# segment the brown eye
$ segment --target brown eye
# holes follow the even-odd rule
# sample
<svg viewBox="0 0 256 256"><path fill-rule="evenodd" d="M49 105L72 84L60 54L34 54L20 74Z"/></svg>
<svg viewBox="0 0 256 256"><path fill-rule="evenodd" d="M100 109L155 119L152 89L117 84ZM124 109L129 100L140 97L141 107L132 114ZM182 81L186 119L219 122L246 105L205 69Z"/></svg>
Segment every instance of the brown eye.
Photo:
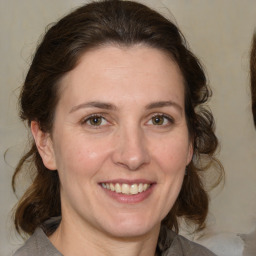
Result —
<svg viewBox="0 0 256 256"><path fill-rule="evenodd" d="M154 125L163 125L165 121L165 117L164 116L156 115L158 116L154 116L152 119L153 126Z"/></svg>
<svg viewBox="0 0 256 256"><path fill-rule="evenodd" d="M89 117L82 123L88 124L86 125L97 127L102 126L107 124L107 120L104 117L96 115L94 115Z"/></svg>
<svg viewBox="0 0 256 256"><path fill-rule="evenodd" d="M91 125L95 125L96 126L101 125L102 121L102 118L100 117L91 117L89 121Z"/></svg>
<svg viewBox="0 0 256 256"><path fill-rule="evenodd" d="M153 115L147 123L147 124L155 126L167 126L173 124L174 124L174 122L173 118L168 115L162 114L157 114Z"/></svg>

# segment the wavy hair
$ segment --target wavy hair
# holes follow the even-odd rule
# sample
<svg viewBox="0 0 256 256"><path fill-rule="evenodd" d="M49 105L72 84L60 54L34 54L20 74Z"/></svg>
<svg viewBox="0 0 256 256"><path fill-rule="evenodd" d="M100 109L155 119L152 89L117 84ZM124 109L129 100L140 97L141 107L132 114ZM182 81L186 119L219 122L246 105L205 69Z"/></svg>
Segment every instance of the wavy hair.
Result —
<svg viewBox="0 0 256 256"><path fill-rule="evenodd" d="M163 221L168 227L178 232L178 217L182 217L197 224L199 229L203 228L207 214L209 198L202 179L202 173L214 163L218 170L222 170L222 166L214 156L219 143L214 132L214 120L211 113L204 105L211 95L203 69L199 61L189 49L184 37L175 24L155 11L141 4L130 1L107 0L89 3L75 10L50 27L44 36L35 53L20 94L20 117L30 125L31 121L37 121L42 131L50 133L53 126L55 109L59 99L60 81L65 74L75 68L80 58L86 51L107 44L130 46L140 43L165 52L179 67L184 78L185 94L185 112L189 133L194 145L194 158L187 167L187 172L179 195L173 207ZM25 171L34 172L34 179L18 203L15 212L14 220L17 231L32 234L37 227L51 217L61 215L60 188L60 182L57 171L50 171L44 165L33 140L31 140L30 149L19 161L12 179L12 185L15 192L17 176Z"/></svg>

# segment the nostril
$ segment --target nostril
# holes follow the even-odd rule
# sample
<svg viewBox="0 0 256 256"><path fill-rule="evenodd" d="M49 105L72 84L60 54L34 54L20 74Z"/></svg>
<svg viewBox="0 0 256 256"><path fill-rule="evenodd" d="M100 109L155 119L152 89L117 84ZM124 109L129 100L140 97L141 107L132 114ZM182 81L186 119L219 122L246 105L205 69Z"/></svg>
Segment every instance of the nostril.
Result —
<svg viewBox="0 0 256 256"><path fill-rule="evenodd" d="M123 167L132 171L135 171L141 168L145 165L149 163L149 162L146 158L142 157L144 158L135 158L135 157L128 159L129 158L125 158L119 159L121 160L114 163L122 167Z"/></svg>

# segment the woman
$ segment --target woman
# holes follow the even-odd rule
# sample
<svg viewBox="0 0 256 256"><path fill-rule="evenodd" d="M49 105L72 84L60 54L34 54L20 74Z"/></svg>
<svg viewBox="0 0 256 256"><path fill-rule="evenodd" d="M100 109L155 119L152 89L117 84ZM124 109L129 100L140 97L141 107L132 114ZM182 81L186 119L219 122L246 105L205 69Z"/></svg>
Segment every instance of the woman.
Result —
<svg viewBox="0 0 256 256"><path fill-rule="evenodd" d="M15 255L196 255L214 255L210 251L178 235L178 218L182 217L196 224L198 229L203 229L208 209L208 197L201 180L201 172L214 163L221 166L214 156L218 143L213 131L213 116L201 105L207 101L210 94L204 73L197 59L187 48L185 40L176 26L156 12L136 2L109 0L91 3L76 10L51 27L44 37L36 52L24 83L20 98L21 118L27 121L33 136L31 149L20 161L13 178L13 187L18 174L30 164L31 170L36 172L34 180L18 204L15 215L15 224L18 231L32 235L23 247L17 251Z"/></svg>

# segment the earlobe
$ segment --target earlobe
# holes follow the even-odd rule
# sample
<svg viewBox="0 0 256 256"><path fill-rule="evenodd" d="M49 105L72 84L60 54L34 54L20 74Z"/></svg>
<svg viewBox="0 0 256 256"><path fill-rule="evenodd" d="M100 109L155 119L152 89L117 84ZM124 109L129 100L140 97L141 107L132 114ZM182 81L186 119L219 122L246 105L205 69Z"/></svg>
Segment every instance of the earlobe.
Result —
<svg viewBox="0 0 256 256"><path fill-rule="evenodd" d="M31 131L35 141L36 146L39 153L46 168L47 168L50 170L56 170L56 164L54 151L52 141L50 134L42 131L39 126L38 122L34 121L32 121L31 124Z"/></svg>
<svg viewBox="0 0 256 256"><path fill-rule="evenodd" d="M187 165L191 162L193 155L194 150L193 149L193 143L190 143L188 150L187 161Z"/></svg>

